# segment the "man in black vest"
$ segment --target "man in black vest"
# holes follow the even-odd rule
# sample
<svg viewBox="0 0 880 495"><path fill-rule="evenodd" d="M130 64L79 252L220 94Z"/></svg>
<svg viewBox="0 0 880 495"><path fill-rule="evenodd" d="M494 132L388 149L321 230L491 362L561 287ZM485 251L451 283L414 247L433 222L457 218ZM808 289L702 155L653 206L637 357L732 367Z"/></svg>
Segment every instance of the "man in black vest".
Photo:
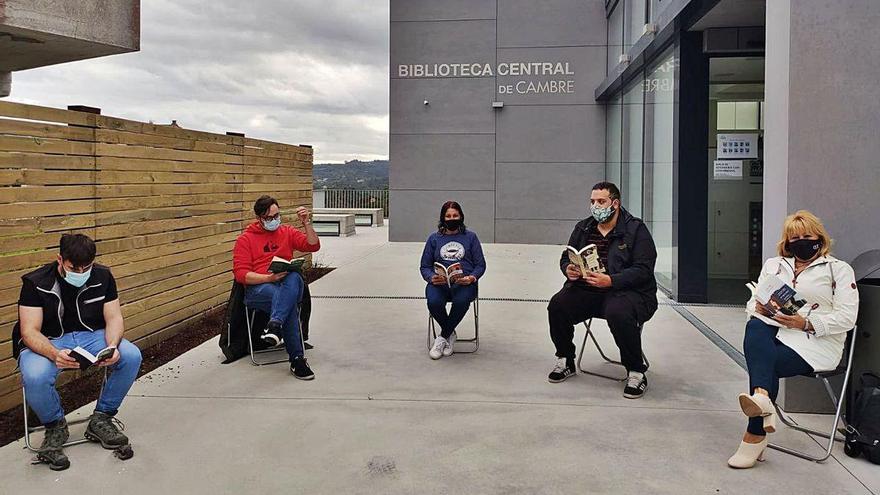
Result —
<svg viewBox="0 0 880 495"><path fill-rule="evenodd" d="M556 348L557 364L547 379L552 383L562 382L576 373L575 364L574 325L592 317L603 318L607 321L620 352L622 364L626 367L628 374L623 397L634 399L642 397L647 387L646 371L647 367L642 358L640 326L652 317L657 308L657 286L654 274L654 267L657 255L653 239L643 222L622 208L620 192L615 183L601 182L592 187L590 202L591 217L578 222L567 244L577 250L594 243L597 247L599 258L607 273L589 273L583 276L578 268L571 262L567 251L561 256L560 267L567 279L562 289L552 297L548 306L549 323L551 338Z"/></svg>
<svg viewBox="0 0 880 495"><path fill-rule="evenodd" d="M141 353L137 347L123 338L123 320L115 281L108 267L94 263L97 248L91 238L81 234L66 234L61 237L58 259L24 276L19 302L19 322L13 330L13 353L18 360L28 404L46 428L38 458L55 470L67 469L71 464L61 448L69 436L65 415L54 383L61 369L80 369L80 364L71 354L78 346L96 356L107 347L115 348L110 356L95 365L110 367L111 372L87 426L86 437L108 449L118 449L129 445L129 440L120 430L114 417L137 375L141 361Z"/></svg>

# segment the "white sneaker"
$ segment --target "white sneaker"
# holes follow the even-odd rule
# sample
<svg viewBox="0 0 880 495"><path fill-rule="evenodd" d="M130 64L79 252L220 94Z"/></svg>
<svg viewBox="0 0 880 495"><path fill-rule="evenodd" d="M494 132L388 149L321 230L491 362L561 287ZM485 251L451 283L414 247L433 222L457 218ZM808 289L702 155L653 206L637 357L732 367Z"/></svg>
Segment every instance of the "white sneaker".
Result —
<svg viewBox="0 0 880 495"><path fill-rule="evenodd" d="M447 344L442 351L442 355L445 357L451 356L453 353L453 346L456 340L456 333L453 332L447 342Z"/></svg>
<svg viewBox="0 0 880 495"><path fill-rule="evenodd" d="M434 360L439 359L444 355L443 352L448 344L447 340L441 336L438 336L429 352L429 356Z"/></svg>

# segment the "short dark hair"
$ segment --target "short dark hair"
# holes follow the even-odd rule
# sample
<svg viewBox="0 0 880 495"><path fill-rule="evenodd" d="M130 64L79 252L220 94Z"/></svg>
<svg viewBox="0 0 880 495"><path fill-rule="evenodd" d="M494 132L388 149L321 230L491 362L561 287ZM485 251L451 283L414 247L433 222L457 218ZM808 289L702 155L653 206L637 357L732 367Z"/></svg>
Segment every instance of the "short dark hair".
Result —
<svg viewBox="0 0 880 495"><path fill-rule="evenodd" d="M592 190L606 190L609 192L609 196L612 201L616 199L619 200L621 199L621 194L619 189L614 183L606 181L601 182L597 183L592 187Z"/></svg>
<svg viewBox="0 0 880 495"><path fill-rule="evenodd" d="M62 260L70 261L74 268L81 268L87 266L93 262L96 256L96 246L94 241L89 237L83 234L62 234L60 241L60 253Z"/></svg>
<svg viewBox="0 0 880 495"><path fill-rule="evenodd" d="M446 212L450 209L454 209L458 211L460 215L461 219L461 223L460 232L465 232L466 228L464 223L465 215L459 203L455 201L447 201L441 206L440 217L438 225L438 231L443 229L445 222L445 218Z"/></svg>
<svg viewBox="0 0 880 495"><path fill-rule="evenodd" d="M253 208L256 215L258 216L262 216L270 209L272 205L278 206L278 203L276 199L268 195L264 195L259 198L256 201Z"/></svg>

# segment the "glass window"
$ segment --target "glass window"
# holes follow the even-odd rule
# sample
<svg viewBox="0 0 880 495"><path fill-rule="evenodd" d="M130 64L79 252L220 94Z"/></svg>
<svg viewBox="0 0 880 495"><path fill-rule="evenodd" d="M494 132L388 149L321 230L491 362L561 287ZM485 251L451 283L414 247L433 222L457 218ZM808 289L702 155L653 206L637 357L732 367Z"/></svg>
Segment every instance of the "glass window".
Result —
<svg viewBox="0 0 880 495"><path fill-rule="evenodd" d="M717 102L717 130L732 130L736 129L736 106L735 102Z"/></svg>
<svg viewBox="0 0 880 495"><path fill-rule="evenodd" d="M636 216L642 216L642 186L643 142L644 78L638 78L628 85L623 94L622 105L622 131L621 186L622 200L624 207Z"/></svg>
<svg viewBox="0 0 880 495"><path fill-rule="evenodd" d="M623 52L623 40L624 0L619 0L611 15L608 17L607 24L608 47L607 48L607 74L612 74L619 61L619 57Z"/></svg>
<svg viewBox="0 0 880 495"><path fill-rule="evenodd" d="M742 101L740 102L736 102L736 113L735 122L737 130L753 130L758 129L758 102L754 101Z"/></svg>
<svg viewBox="0 0 880 495"><path fill-rule="evenodd" d="M621 167L621 99L619 94L607 104L606 112L606 180L620 185Z"/></svg>
<svg viewBox="0 0 880 495"><path fill-rule="evenodd" d="M673 260L674 256L673 225L674 130L674 119L676 100L676 62L673 49L671 46L657 61L648 67L645 82L645 161L644 172L645 196L644 201L645 207L644 220L654 239L658 255L655 268L658 280L665 288L672 289L674 285Z"/></svg>
<svg viewBox="0 0 880 495"><path fill-rule="evenodd" d="M629 50L630 47L635 44L642 35L645 23L646 0L626 0L625 9L625 17L626 17L624 38L625 40L625 51Z"/></svg>

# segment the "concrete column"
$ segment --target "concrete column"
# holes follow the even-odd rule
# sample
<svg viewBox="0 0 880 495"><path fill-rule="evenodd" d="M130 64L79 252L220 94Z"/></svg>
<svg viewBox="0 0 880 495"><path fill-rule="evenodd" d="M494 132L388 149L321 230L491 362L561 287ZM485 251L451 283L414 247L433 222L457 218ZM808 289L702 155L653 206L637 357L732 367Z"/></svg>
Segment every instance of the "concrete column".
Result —
<svg viewBox="0 0 880 495"><path fill-rule="evenodd" d="M875 234L880 228L877 213L880 209L880 169L877 165L880 149L877 131L880 126L880 99L876 98L876 82L880 76L876 46L880 45L880 32L876 28L880 19L876 0L775 0L767 3L764 211L764 256L773 256L785 215L799 209L807 209L820 216L835 241L832 252L839 258L849 262L862 252L878 247ZM786 380L780 400L787 410L821 410L827 401L818 383L799 379Z"/></svg>

